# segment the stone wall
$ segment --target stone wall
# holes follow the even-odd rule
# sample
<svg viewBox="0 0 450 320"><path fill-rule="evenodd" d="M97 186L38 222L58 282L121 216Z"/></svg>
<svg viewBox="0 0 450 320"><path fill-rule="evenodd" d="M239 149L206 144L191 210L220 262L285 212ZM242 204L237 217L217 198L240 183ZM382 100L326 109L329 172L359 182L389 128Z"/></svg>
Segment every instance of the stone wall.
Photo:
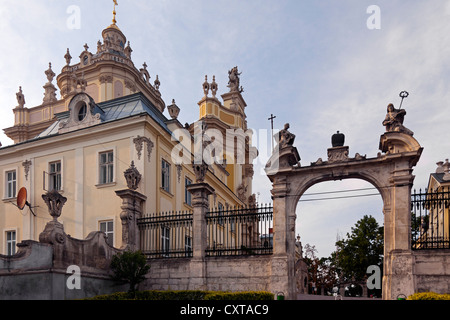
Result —
<svg viewBox="0 0 450 320"><path fill-rule="evenodd" d="M450 249L443 249L441 250L427 250L415 251L414 255L415 291L420 292L430 291L442 294L445 293L450 293Z"/></svg>
<svg viewBox="0 0 450 320"><path fill-rule="evenodd" d="M194 259L164 259L150 260L150 269L145 282L141 284L140 290L197 290L201 289L208 290L231 291L273 291L274 287L271 283L271 266L272 256L242 256L236 257L228 256L226 257L209 257L205 258L202 268L205 272L205 276L201 279L195 277L198 272L196 263Z"/></svg>
<svg viewBox="0 0 450 320"><path fill-rule="evenodd" d="M18 252L12 256L0 256L0 300L55 300L78 299L127 290L126 286L117 284L110 279L111 272L109 266L112 256L120 250L110 247L107 243L103 232L93 232L84 240L74 239L67 235L59 223L52 221L47 226L45 231L41 235L41 242L28 240L18 244ZM71 266L77 266L79 270L79 289L67 285L69 279L70 284L74 274L67 269Z"/></svg>

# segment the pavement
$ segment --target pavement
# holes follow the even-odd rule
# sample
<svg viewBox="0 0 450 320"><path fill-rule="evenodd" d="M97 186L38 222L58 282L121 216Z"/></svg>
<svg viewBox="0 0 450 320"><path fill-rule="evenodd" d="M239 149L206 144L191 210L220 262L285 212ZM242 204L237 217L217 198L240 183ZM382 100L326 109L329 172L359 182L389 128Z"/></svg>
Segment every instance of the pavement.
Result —
<svg viewBox="0 0 450 320"><path fill-rule="evenodd" d="M371 300L378 301L376 300L381 300L381 298L375 298L355 297L350 297L340 296L336 297L332 296L316 295L302 294L298 294L297 296L297 300L345 300L358 300L362 301Z"/></svg>

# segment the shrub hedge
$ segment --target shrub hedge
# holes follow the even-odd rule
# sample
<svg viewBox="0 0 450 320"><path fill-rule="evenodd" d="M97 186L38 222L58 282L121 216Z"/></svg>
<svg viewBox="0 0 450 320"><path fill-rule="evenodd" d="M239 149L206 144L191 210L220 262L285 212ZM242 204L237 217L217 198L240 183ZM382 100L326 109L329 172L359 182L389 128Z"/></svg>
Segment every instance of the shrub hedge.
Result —
<svg viewBox="0 0 450 320"><path fill-rule="evenodd" d="M88 300L185 300L248 300L274 300L274 294L269 292L261 291L235 292L226 292L206 291L194 290L174 291L170 290L166 291L158 291L153 290L149 291L136 291L134 298L132 294L125 292L119 292L107 295L101 295L85 299Z"/></svg>
<svg viewBox="0 0 450 320"><path fill-rule="evenodd" d="M408 297L407 300L450 300L450 294L439 294L432 292L424 292L420 293L416 293Z"/></svg>

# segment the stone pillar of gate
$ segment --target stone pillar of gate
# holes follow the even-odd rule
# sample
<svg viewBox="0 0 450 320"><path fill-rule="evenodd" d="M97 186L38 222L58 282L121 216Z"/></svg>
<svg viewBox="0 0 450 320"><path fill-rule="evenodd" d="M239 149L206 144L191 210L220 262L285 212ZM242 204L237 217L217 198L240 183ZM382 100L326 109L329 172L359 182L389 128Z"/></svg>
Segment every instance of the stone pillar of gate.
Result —
<svg viewBox="0 0 450 320"><path fill-rule="evenodd" d="M122 244L121 249L135 251L140 249L140 244L139 233L137 225L137 219L141 217L145 202L147 198L146 196L136 191L138 189L142 176L132 162L130 167L124 172L124 176L127 183L128 189L120 190L115 192L122 200L121 212L120 216L122 224Z"/></svg>
<svg viewBox="0 0 450 320"><path fill-rule="evenodd" d="M295 224L296 218L295 209L292 208L290 199L288 195L289 191L289 187L285 176L278 176L274 179L272 192L273 204L273 253L271 269L271 290L276 294L281 292L285 295L286 299L292 300L296 300L295 277Z"/></svg>
<svg viewBox="0 0 450 320"><path fill-rule="evenodd" d="M120 218L122 223L122 244L121 249L135 251L140 249L139 231L137 225L137 219L142 216L142 211L143 205L147 198L146 196L136 191L128 189L116 191L116 195L120 197L122 201Z"/></svg>
<svg viewBox="0 0 450 320"><path fill-rule="evenodd" d="M274 248L271 269L271 291L276 294L281 292L285 295L286 299L292 300L296 299L295 262L295 245L296 241L295 234L296 207L295 198L290 195L290 186L288 181L292 172L292 168L299 165L300 157L297 150L293 145L295 139L295 135L289 132L289 124L286 124L282 130L274 136L277 145L265 168L266 173L272 182L273 214L273 244Z"/></svg>
<svg viewBox="0 0 450 320"><path fill-rule="evenodd" d="M193 257L190 264L190 279L189 288L195 290L206 290L206 265L205 260L207 245L207 235L206 214L209 208L209 195L213 194L215 190L208 184L203 181L206 175L207 166L203 164L204 165L194 165L194 172L196 175L196 181L197 183L187 186L187 190L192 194L192 199L191 203L193 208Z"/></svg>
<svg viewBox="0 0 450 320"><path fill-rule="evenodd" d="M380 143L380 150L386 153L385 163L391 163L389 175L390 203L385 203L384 210L385 221L384 258L383 297L386 300L395 300L398 295L409 295L413 294L415 290L414 279L414 257L411 248L411 190L413 185L414 177L412 168L416 165L421 155L423 149L417 141L411 135L398 132L388 132L381 136Z"/></svg>

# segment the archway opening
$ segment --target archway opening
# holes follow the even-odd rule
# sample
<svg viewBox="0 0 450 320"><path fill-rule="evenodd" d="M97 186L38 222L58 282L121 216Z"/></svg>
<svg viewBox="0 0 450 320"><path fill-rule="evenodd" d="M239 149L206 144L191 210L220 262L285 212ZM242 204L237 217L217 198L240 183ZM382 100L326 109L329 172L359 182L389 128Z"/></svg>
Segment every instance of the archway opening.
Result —
<svg viewBox="0 0 450 320"><path fill-rule="evenodd" d="M366 216L373 218L380 227L384 227L383 200L380 193L374 185L364 180L355 178L339 181L326 181L317 183L308 188L298 201L296 209L296 233L300 238L303 257L309 264L314 256L325 264L329 264L340 249L336 247L336 242L340 240L347 240L352 234L352 228ZM328 275L326 281L323 268L315 278L310 269L308 273L308 282L307 293L324 295L333 294L333 288L339 287L339 294L344 296L346 287L352 284L352 279L343 279L336 278L333 285L331 276ZM357 291L357 296L381 296L381 291L371 290L362 292ZM361 285L361 279L356 279L354 285Z"/></svg>

